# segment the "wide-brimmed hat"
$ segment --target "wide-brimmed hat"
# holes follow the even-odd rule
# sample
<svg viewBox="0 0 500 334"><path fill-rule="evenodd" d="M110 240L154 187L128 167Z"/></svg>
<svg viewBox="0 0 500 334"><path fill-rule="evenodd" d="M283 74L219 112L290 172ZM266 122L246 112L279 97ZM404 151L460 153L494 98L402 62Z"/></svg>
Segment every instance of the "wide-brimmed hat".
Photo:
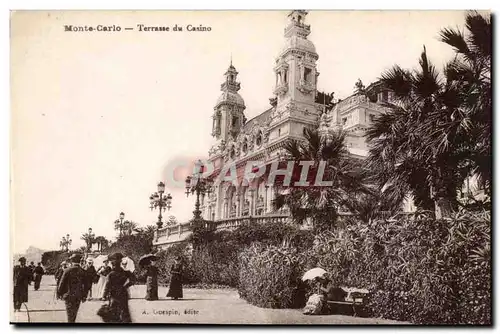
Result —
<svg viewBox="0 0 500 334"><path fill-rule="evenodd" d="M71 261L73 263L80 263L82 259L82 255L75 253L70 256L69 261Z"/></svg>
<svg viewBox="0 0 500 334"><path fill-rule="evenodd" d="M21 257L17 260L20 262L22 262L26 263L26 258L25 257Z"/></svg>
<svg viewBox="0 0 500 334"><path fill-rule="evenodd" d="M124 257L125 256L121 253L117 252L118 253L114 253L108 256L108 259L111 261L121 261Z"/></svg>

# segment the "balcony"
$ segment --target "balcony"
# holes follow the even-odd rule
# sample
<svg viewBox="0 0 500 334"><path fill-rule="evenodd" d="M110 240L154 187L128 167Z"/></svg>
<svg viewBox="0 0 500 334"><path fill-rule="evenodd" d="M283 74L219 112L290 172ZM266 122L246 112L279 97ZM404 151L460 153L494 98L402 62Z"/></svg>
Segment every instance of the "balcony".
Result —
<svg viewBox="0 0 500 334"><path fill-rule="evenodd" d="M276 95L280 96L284 94L288 91L288 85L285 83L279 83L276 87L273 93Z"/></svg>
<svg viewBox="0 0 500 334"><path fill-rule="evenodd" d="M215 221L209 221L206 227L216 230L230 230L235 229L243 224L255 224L277 222L286 223L290 217L289 214L283 213L274 213L272 214L257 216L247 216L223 219ZM158 246L165 247L184 241L191 235L191 223L184 223L173 226L164 227L156 231L153 244Z"/></svg>
<svg viewBox="0 0 500 334"><path fill-rule="evenodd" d="M309 81L302 79L299 82L299 84L298 89L303 93L308 94L312 92L315 88L314 84Z"/></svg>
<svg viewBox="0 0 500 334"><path fill-rule="evenodd" d="M290 216L287 214L268 214L270 215L254 216L248 216L232 218L223 219L208 223L210 228L218 230L225 229L234 229L244 224L274 223L278 222L285 223L287 222Z"/></svg>

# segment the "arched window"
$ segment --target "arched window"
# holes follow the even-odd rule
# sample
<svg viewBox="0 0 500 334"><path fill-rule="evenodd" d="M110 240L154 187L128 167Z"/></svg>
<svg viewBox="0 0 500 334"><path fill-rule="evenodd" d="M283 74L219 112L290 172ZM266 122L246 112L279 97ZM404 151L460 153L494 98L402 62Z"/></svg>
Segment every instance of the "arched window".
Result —
<svg viewBox="0 0 500 334"><path fill-rule="evenodd" d="M233 145L230 152L230 156L233 160L235 156L235 150Z"/></svg>
<svg viewBox="0 0 500 334"><path fill-rule="evenodd" d="M263 132L259 131L256 138L256 144L257 146L261 146L262 142L262 133Z"/></svg>
<svg viewBox="0 0 500 334"><path fill-rule="evenodd" d="M247 143L247 139L245 138L242 145L242 151L243 153L247 153L248 147Z"/></svg>

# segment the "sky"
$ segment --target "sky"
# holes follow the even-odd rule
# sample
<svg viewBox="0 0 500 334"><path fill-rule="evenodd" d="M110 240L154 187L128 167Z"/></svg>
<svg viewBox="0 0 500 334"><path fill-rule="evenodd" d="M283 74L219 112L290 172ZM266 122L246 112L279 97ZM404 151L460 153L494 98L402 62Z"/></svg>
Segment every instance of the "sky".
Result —
<svg viewBox="0 0 500 334"><path fill-rule="evenodd" d="M285 11L200 12L89 12L18 12L11 16L11 250L16 253L25 251L30 245L47 250L58 249L62 235L71 234L73 248L83 245L79 237L91 227L97 235L114 238L113 223L121 211L140 226L153 225L159 212L149 210L149 197L158 182L166 180L166 167L174 162L206 157L212 141L211 133L213 108L219 95L224 73L231 61L236 68L246 106L245 114L249 120L268 108L275 80L273 71L274 61L284 42L283 30L287 21ZM453 50L438 40L440 28L463 26L465 13L461 11L370 12L328 11L310 11L306 19L312 30L309 39L314 42L318 54L319 90L334 92L336 98L344 98L352 93L357 80L361 79L366 86L395 64L408 68L416 67L424 45L431 60L440 68L453 56ZM172 209L163 215L173 215L183 222L191 218L194 204L193 197L187 198L182 187L167 182L167 191L173 195ZM122 26L121 32L64 32L64 25L95 26ZM148 26L184 26L183 32L136 31L138 23ZM212 31L188 32L185 27L189 25L210 27ZM136 27L134 31L125 31L123 27Z"/></svg>

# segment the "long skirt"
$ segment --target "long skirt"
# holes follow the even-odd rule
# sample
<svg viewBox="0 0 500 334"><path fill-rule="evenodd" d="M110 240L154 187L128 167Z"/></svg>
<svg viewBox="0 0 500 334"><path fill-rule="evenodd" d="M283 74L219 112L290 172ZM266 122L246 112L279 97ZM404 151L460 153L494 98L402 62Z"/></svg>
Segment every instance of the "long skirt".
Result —
<svg viewBox="0 0 500 334"><path fill-rule="evenodd" d="M107 276L104 276L100 275L99 279L96 285L96 293L95 297L98 298L104 298L104 291L107 280Z"/></svg>
<svg viewBox="0 0 500 334"><path fill-rule="evenodd" d="M145 299L148 300L157 300L159 299L158 294L158 286L157 279L156 279L152 277L147 277L146 284L146 295Z"/></svg>
<svg viewBox="0 0 500 334"><path fill-rule="evenodd" d="M129 310L128 299L129 298L111 298L109 306L110 306L111 316L112 314L111 321L111 322L122 323L132 323L131 318Z"/></svg>
<svg viewBox="0 0 500 334"><path fill-rule="evenodd" d="M39 290L42 277L42 275L35 274L34 279L34 291Z"/></svg>
<svg viewBox="0 0 500 334"><path fill-rule="evenodd" d="M28 286L27 284L25 285L20 285L14 286L13 297L14 305L14 309L19 310L21 307L22 303L24 303L28 301Z"/></svg>
<svg viewBox="0 0 500 334"><path fill-rule="evenodd" d="M182 283L182 281L180 275L173 274L171 279L169 287L169 290L167 294L167 297L178 298L183 298Z"/></svg>

